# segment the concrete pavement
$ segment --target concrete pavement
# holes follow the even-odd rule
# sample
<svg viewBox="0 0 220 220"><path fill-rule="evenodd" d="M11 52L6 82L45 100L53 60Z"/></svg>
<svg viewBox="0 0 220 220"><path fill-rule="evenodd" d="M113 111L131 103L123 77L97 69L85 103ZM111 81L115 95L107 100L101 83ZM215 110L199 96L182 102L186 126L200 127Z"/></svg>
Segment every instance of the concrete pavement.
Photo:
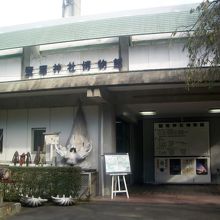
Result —
<svg viewBox="0 0 220 220"><path fill-rule="evenodd" d="M159 203L161 202L154 203L138 202L134 200L124 201L115 200L113 201L102 201L92 201L88 203L81 203L77 205L69 207L63 207L48 205L37 208L22 208L22 211L18 214L12 217L9 217L8 220L39 220L37 219L46 220L89 220L98 220L113 220L137 219L156 220L172 220L176 219L185 220L194 220L198 218L201 220L220 220L220 204L214 204L202 203L196 204L188 203L184 201L176 204L174 203Z"/></svg>
<svg viewBox="0 0 220 220"><path fill-rule="evenodd" d="M134 189L130 188L130 199L128 199L123 195L118 196L111 201L110 196L104 197L96 197L87 203L80 203L76 206L66 207L53 206L52 204L48 204L42 207L36 208L22 208L20 213L12 217L6 218L9 220L38 220L36 219L45 220L90 220L103 220L101 219L108 220L140 219L153 220L175 220L173 219L182 220L194 220L198 218L200 220L220 220L220 199L219 186L144 186L143 188L139 187Z"/></svg>

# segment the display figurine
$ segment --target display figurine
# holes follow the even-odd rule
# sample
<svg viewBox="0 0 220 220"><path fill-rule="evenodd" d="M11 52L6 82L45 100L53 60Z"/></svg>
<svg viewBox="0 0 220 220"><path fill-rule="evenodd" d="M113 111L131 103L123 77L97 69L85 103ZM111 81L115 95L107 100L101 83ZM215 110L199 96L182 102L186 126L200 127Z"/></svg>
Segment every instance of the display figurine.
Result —
<svg viewBox="0 0 220 220"><path fill-rule="evenodd" d="M40 157L39 164L42 166L44 166L42 165L46 163L46 160L45 153L40 153Z"/></svg>
<svg viewBox="0 0 220 220"><path fill-rule="evenodd" d="M40 161L40 146L38 146L36 155L34 161L34 163L35 165L39 165Z"/></svg>
<svg viewBox="0 0 220 220"><path fill-rule="evenodd" d="M19 163L21 167L25 162L26 154L24 153L20 155L20 158Z"/></svg>
<svg viewBox="0 0 220 220"><path fill-rule="evenodd" d="M25 163L26 161L26 166L29 166L30 163L31 165L32 161L31 160L31 156L29 152L26 154L26 159Z"/></svg>
<svg viewBox="0 0 220 220"><path fill-rule="evenodd" d="M15 167L18 162L19 164L19 155L18 151L16 151L13 156L12 161L12 163L14 163Z"/></svg>

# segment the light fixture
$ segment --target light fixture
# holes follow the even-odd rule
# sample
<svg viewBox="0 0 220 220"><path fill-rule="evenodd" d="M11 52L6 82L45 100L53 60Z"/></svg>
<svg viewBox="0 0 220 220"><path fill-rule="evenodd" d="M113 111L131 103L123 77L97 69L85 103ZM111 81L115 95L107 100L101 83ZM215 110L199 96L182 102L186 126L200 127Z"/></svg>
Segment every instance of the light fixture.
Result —
<svg viewBox="0 0 220 220"><path fill-rule="evenodd" d="M123 122L120 121L116 121L116 124L121 124Z"/></svg>
<svg viewBox="0 0 220 220"><path fill-rule="evenodd" d="M156 111L142 111L138 113L142 114L140 115L147 116L151 116L156 115Z"/></svg>
<svg viewBox="0 0 220 220"><path fill-rule="evenodd" d="M220 113L220 108L216 108L214 109L209 109L208 112L214 114L216 113Z"/></svg>
<svg viewBox="0 0 220 220"><path fill-rule="evenodd" d="M129 116L129 112L122 112L122 115L126 117L128 117Z"/></svg>

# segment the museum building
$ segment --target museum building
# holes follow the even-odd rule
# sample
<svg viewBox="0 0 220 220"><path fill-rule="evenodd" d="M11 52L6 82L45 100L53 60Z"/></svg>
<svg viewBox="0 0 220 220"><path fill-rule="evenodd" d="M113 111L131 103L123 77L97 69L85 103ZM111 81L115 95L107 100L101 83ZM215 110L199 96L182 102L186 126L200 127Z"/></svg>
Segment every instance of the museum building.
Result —
<svg viewBox="0 0 220 220"><path fill-rule="evenodd" d="M77 109L81 106L85 118L89 139L92 149L86 159L88 169L96 170L98 174L98 183L99 194L103 195L109 191L108 177L105 175L103 155L107 153L129 153L132 173L129 177L129 184L186 183L220 183L220 118L217 113L212 114L210 110L220 107L220 89L219 84L210 89L206 86L197 87L187 90L185 83L185 72L188 62L187 51L182 49L186 40L185 30L196 21L196 15L189 12L195 5L184 5L169 7L138 10L92 16L78 16L79 11L75 10L72 5L66 4L63 8L65 17L61 19L2 28L0 30L0 163L5 164L11 163L15 150L20 154L30 152L33 159L36 154L38 145L44 146L44 133L59 133L59 145L66 146L73 126L76 121ZM171 36L174 31L178 31L175 36Z"/></svg>

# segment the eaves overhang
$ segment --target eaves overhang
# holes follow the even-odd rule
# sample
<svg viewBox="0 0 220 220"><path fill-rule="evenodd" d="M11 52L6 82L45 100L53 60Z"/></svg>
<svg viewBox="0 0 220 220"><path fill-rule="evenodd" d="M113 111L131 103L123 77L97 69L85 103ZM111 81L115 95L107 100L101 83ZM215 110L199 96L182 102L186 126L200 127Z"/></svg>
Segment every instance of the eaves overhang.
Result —
<svg viewBox="0 0 220 220"><path fill-rule="evenodd" d="M185 69L166 69L162 70L154 70L136 71L132 71L115 73L95 74L79 75L62 77L50 78L33 79L16 81L8 82L0 82L0 96L9 95L15 95L19 93L33 93L39 91L48 91L68 89L93 88L91 87L107 87L118 86L135 85L158 84L165 84L184 83L184 75Z"/></svg>

